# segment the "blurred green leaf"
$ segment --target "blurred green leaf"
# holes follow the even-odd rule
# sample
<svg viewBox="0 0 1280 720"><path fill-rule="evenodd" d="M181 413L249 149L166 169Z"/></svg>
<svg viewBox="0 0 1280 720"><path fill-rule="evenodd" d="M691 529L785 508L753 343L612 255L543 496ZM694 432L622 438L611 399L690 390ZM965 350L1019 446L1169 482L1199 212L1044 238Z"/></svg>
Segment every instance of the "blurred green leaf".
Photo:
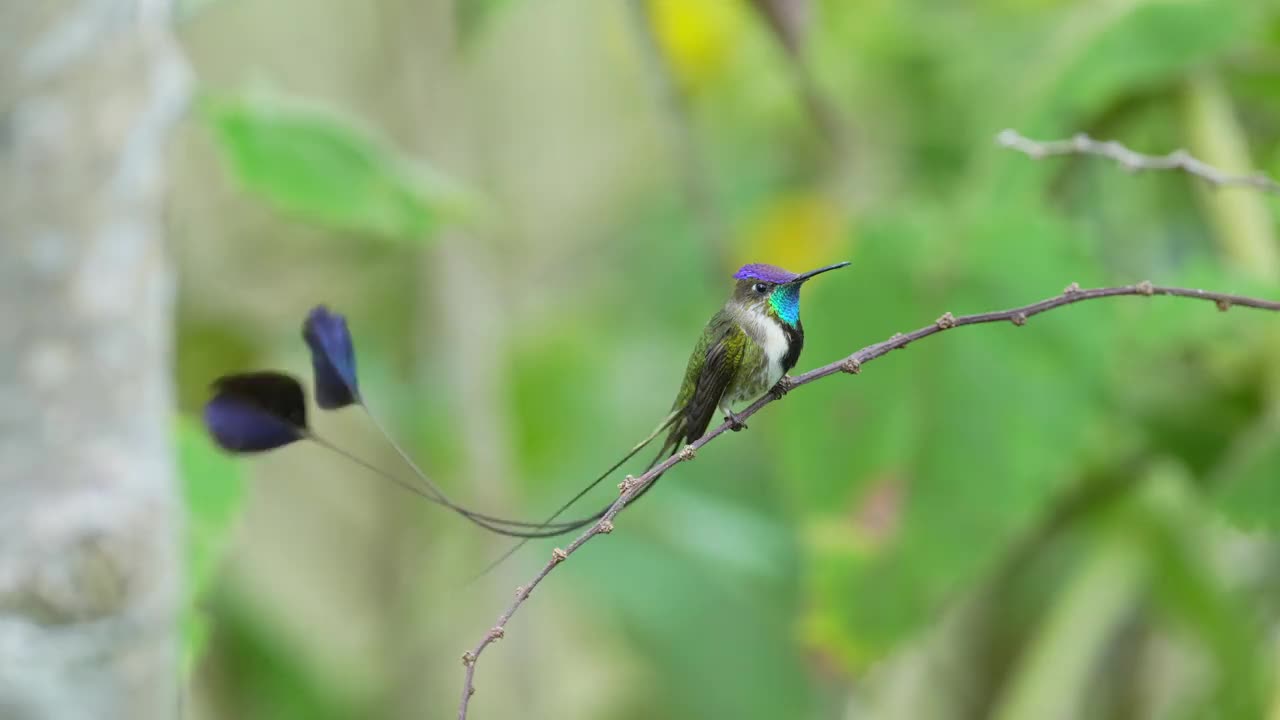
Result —
<svg viewBox="0 0 1280 720"><path fill-rule="evenodd" d="M219 593L213 597L211 611L219 621L217 627L219 646L237 660L224 669L229 682L244 690L225 699L232 710L227 717L279 720L353 720L386 716L372 713L359 702L358 695L347 682L350 678L329 676L317 665L316 658L296 651L276 624L253 602L234 593Z"/></svg>
<svg viewBox="0 0 1280 720"><path fill-rule="evenodd" d="M638 517L630 526L632 531L615 536L607 553L583 553L581 567L590 581L583 587L601 599L601 605L620 617L638 649L651 658L655 682L633 717L766 719L811 717L807 707L814 702L790 625L797 603L794 545L775 546L775 567L766 574L707 555L701 546L707 543L727 544L735 530L715 524L728 516L715 511L703 518L707 525L678 525L647 533ZM685 502L721 504L713 498L677 493L650 500L657 507L644 517L665 526L674 518L689 517ZM783 535L762 516L749 521L767 530L764 541L767 548ZM745 513L741 508L726 508L731 516ZM688 536L673 542L662 539L681 534Z"/></svg>
<svg viewBox="0 0 1280 720"><path fill-rule="evenodd" d="M178 444L179 470L182 478L186 511L185 606L183 656L184 667L189 670L197 657L208 634L207 621L195 605L214 575L220 550L241 501L243 481L241 469L235 460L219 451L196 423L185 418L180 421L177 438Z"/></svg>
<svg viewBox="0 0 1280 720"><path fill-rule="evenodd" d="M1114 102L1119 95L1145 90L1172 79L1230 47L1246 31L1245 16L1236 3L1213 0L1160 0L1153 2L1125 3L1106 10L1095 5L1081 8L1073 14L1073 22L1057 25L1046 56L1053 80L1038 95L1026 132L1055 135L1074 131L1084 119Z"/></svg>
<svg viewBox="0 0 1280 720"><path fill-rule="evenodd" d="M1255 641L1266 633L1265 623L1251 612L1246 597L1227 576L1239 571L1238 566L1228 570L1215 562L1212 551L1214 535L1222 530L1184 469L1174 465L1162 469L1156 483L1148 485L1141 496L1123 511L1132 515L1124 519L1130 527L1139 530L1148 545L1153 566L1154 600L1203 646L1212 661L1213 691L1205 693L1204 708L1213 708L1213 715L1195 714L1188 717L1256 718L1265 716L1270 672L1265 659L1271 654Z"/></svg>
<svg viewBox="0 0 1280 720"><path fill-rule="evenodd" d="M819 485L819 536L811 586L815 595L809 636L854 666L876 658L930 618L943 602L989 569L1067 482L1093 430L1102 423L1103 364L1097 359L1113 324L1104 309L1081 307L1035 318L1025 329L999 324L936 338L868 366L857 379L858 424L846 424L856 445L849 460L832 461L830 449L841 441L828 432L797 441L829 468L812 470L842 490ZM861 290L867 296L836 307L872 307L876 302L876 277L890 283L909 268L889 269L900 263L915 263L924 277L940 272L937 282L923 282L912 298L922 305L913 320L885 307L892 325L845 347L845 352L930 322L946 309L958 314L1027 303L1053 293L1084 271L1065 225L1034 210L1013 207L960 233L940 223L891 221L865 239L859 256L861 270L872 285ZM903 261L897 251L945 235L965 251L950 269L930 267L952 254ZM883 494L902 495L887 527L867 533L867 504ZM1036 238L1036 252L1021 253L1018 272L1010 273L1004 259L1027 239ZM889 482L880 492L864 498L862 489L871 478ZM829 471L834 463L857 471L853 477ZM788 462L814 465L789 453Z"/></svg>
<svg viewBox="0 0 1280 720"><path fill-rule="evenodd" d="M331 111L280 98L249 95L236 98L206 100L205 114L224 159L242 186L259 195L279 209L321 226L403 240L423 240L445 223L477 220L483 201L462 185L391 150L379 139Z"/></svg>
<svg viewBox="0 0 1280 720"><path fill-rule="evenodd" d="M1264 423L1239 442L1238 450L1213 479L1216 504L1232 521L1246 528L1263 528L1280 532L1280 429L1272 423Z"/></svg>
<svg viewBox="0 0 1280 720"><path fill-rule="evenodd" d="M184 611L181 621L182 644L181 671L184 678L189 678L194 671L200 656L208 642L212 624L208 613L204 610L189 604Z"/></svg>
<svg viewBox="0 0 1280 720"><path fill-rule="evenodd" d="M1028 647L1025 657L1020 659L997 711L992 716L998 720L1020 720L1024 718L1059 720L1090 716L1091 688L1097 668L1105 658L1116 635L1143 600L1149 571L1147 558L1131 533L1114 531L1101 538L1081 562L1053 602L1051 610Z"/></svg>

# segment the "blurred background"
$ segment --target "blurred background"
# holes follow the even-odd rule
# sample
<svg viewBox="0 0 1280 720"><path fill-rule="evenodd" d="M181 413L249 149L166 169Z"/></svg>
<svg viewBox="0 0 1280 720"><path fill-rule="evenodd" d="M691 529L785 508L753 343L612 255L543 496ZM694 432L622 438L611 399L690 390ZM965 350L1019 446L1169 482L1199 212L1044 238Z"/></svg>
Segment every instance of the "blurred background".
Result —
<svg viewBox="0 0 1280 720"><path fill-rule="evenodd" d="M194 102L173 143L167 229L178 267L177 388L189 538L184 628L189 717L288 720L451 718L462 686L461 652L473 646L558 542L537 541L476 583L468 580L509 545L309 445L243 461L214 452L195 422L212 377L257 367L309 373L299 326L309 306L324 301L350 318L364 393L424 467L458 501L501 515L540 519L647 433L666 414L701 326L727 297L737 265L765 261L798 271L846 259L854 264L805 288L803 371L939 317L1026 304L1065 288L1150 281L1280 298L1280 197L1248 189L1213 190L1181 173L1129 173L1101 158L1028 159L993 142L1004 127L1044 140L1085 132L1157 154L1180 148L1227 170L1280 173L1280 6L1267 0L986 0L968 3L872 0L186 0L174 22L194 77ZM1115 299L948 335L798 391L685 464L542 585L479 664L471 717L666 719L1280 718L1280 362L1280 327L1270 315L1172 299ZM388 468L398 461L357 412L316 414L317 429ZM621 475L582 503L584 512L608 502Z"/></svg>

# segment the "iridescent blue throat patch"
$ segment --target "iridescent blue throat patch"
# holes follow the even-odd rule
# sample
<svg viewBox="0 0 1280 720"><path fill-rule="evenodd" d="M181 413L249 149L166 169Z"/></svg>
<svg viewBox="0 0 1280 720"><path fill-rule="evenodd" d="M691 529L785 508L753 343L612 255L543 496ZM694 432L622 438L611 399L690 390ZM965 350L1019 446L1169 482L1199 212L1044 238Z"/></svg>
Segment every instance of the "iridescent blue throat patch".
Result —
<svg viewBox="0 0 1280 720"><path fill-rule="evenodd" d="M795 327L799 319L799 302L800 285L778 285L771 294L769 300L771 306L777 314L787 325Z"/></svg>

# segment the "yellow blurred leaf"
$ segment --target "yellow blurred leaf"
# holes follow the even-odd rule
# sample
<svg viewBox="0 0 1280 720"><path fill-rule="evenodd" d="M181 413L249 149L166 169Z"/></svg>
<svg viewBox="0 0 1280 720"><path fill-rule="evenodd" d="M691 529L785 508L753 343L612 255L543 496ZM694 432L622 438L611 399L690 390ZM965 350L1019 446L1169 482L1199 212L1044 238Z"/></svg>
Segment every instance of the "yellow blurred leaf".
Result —
<svg viewBox="0 0 1280 720"><path fill-rule="evenodd" d="M848 221L839 208L827 198L815 193L807 192L781 197L771 204L747 231L743 256L737 259L743 262L766 262L799 272L844 258L836 256L844 252Z"/></svg>
<svg viewBox="0 0 1280 720"><path fill-rule="evenodd" d="M654 29L661 47L685 90L693 92L712 83L723 75L742 43L745 26L744 6L741 0L649 0Z"/></svg>

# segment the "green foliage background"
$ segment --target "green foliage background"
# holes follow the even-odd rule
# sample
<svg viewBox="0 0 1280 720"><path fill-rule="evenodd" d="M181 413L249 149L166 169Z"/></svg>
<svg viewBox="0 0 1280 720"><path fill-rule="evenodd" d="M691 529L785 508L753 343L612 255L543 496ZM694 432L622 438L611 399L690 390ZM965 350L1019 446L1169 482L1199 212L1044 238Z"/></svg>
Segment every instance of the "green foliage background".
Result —
<svg viewBox="0 0 1280 720"><path fill-rule="evenodd" d="M651 429L666 411L697 333L743 261L773 262L798 270L848 258L854 265L806 288L804 370L940 316L1025 304L1063 289L1142 280L1280 297L1280 199L1247 190L1212 191L1178 173L1132 175L1100 159L1030 160L993 143L1006 126L1041 139L1083 131L1156 154L1180 147L1229 170L1280 173L1280 6L1261 0L891 2L878 0L655 0L644 7L689 114L695 153L673 150L669 117L625 3L593 0L378 0L367 3L211 1L190 4L180 30L206 95L178 147L172 226L182 273L178 380L185 414L196 415L211 377L260 365L307 371L298 325L310 305L324 301L350 316L365 394L453 497L500 514L540 517ZM644 718L1280 718L1276 657L1280 603L1280 328L1276 317L1173 300L1114 299L1052 312L1022 327L982 327L946 335L793 394L680 469L540 588L481 664L473 717ZM488 577L467 581L506 545L310 446L245 461L221 459L187 423L179 433L191 516L188 650L193 718L450 718L461 686L460 652L474 643L553 546L535 543ZM390 468L397 461L354 412L319 416L320 431ZM700 163L724 237L710 238L682 191L682 161ZM758 10L770 5L808 16L793 56Z"/></svg>

